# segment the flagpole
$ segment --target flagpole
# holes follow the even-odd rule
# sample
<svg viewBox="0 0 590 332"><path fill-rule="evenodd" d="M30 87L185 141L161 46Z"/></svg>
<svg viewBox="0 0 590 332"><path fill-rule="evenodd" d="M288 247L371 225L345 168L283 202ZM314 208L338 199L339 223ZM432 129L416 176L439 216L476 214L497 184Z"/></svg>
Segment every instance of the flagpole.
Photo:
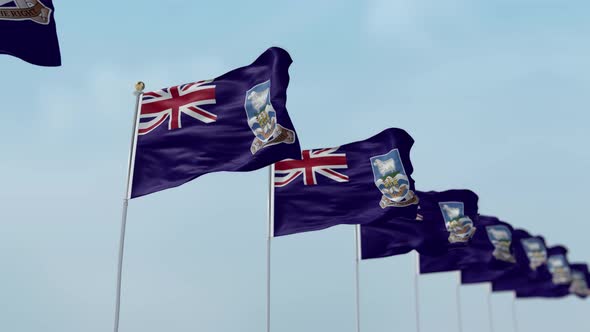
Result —
<svg viewBox="0 0 590 332"><path fill-rule="evenodd" d="M137 82L135 86L136 103L135 108L133 127L128 164L128 168L126 184L126 189L123 203L121 224L119 245L117 278L115 307L114 328L114 332L118 332L119 328L120 310L121 295L122 275L123 260L124 248L125 234L127 218L128 205L131 194L134 163L136 149L137 133L137 129L139 118L140 104L143 94L143 90L146 85L142 82Z"/></svg>
<svg viewBox="0 0 590 332"><path fill-rule="evenodd" d="M356 251L355 268L355 272L356 306L356 331L359 332L361 331L360 314L360 295L359 266L361 258L360 231L360 225L355 225L355 233Z"/></svg>
<svg viewBox="0 0 590 332"><path fill-rule="evenodd" d="M516 293L513 293L512 306L512 310L513 326L514 332L518 332L518 327L516 301Z"/></svg>
<svg viewBox="0 0 590 332"><path fill-rule="evenodd" d="M463 331L462 322L461 302L460 293L461 279L461 275L459 271L457 280L458 282L456 288L456 297L457 315L458 331L461 332Z"/></svg>
<svg viewBox="0 0 590 332"><path fill-rule="evenodd" d="M415 310L416 328L416 332L420 332L420 316L419 293L419 284L420 262L420 258L419 254L416 250L415 253L415 266L414 281L415 303Z"/></svg>
<svg viewBox="0 0 590 332"><path fill-rule="evenodd" d="M268 210L268 226L267 249L267 273L266 277L267 281L266 286L266 331L270 332L271 327L271 241L274 235L274 164L269 166L269 177Z"/></svg>
<svg viewBox="0 0 590 332"><path fill-rule="evenodd" d="M488 295L488 312L489 320L490 332L494 332L493 316L492 297L492 286L493 285L489 284Z"/></svg>

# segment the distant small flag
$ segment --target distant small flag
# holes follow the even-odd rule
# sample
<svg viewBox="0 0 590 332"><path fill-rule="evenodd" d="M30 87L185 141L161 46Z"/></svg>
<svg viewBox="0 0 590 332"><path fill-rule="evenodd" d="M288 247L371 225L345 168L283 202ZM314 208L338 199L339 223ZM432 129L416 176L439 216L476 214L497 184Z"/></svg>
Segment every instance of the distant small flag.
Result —
<svg viewBox="0 0 590 332"><path fill-rule="evenodd" d="M548 249L547 268L549 272L549 277L534 281L530 281L526 284L516 289L516 296L519 298L544 297L553 298L566 296L570 294L570 285L572 281L572 272L567 259L567 249L562 246L555 246Z"/></svg>
<svg viewBox="0 0 590 332"><path fill-rule="evenodd" d="M516 243L513 240L513 229L511 225L502 221L495 217L480 215L478 221L482 231L476 232L471 241L471 246L487 251L487 255L482 263L472 264L461 270L461 283L466 284L489 282L498 278L507 273L512 269L517 269L516 259L514 255Z"/></svg>
<svg viewBox="0 0 590 332"><path fill-rule="evenodd" d="M413 218L416 214L416 208L419 200L414 191L414 181L411 177L413 169L410 159L410 150L414 142L411 136L401 129L388 129L368 139L336 147L306 150L297 158L284 160L275 164L274 236L279 236L303 232L320 230L339 224L361 224L401 217Z"/></svg>
<svg viewBox="0 0 590 332"><path fill-rule="evenodd" d="M426 222L432 223L437 230L436 235L438 242L444 244L443 254L434 256L426 255L420 255L420 273L429 273L459 270L471 264L485 262L486 250L471 246L471 240L476 232L483 232L478 223L478 196L470 190L449 190L442 192L417 192L421 199L418 214Z"/></svg>
<svg viewBox="0 0 590 332"><path fill-rule="evenodd" d="M524 287L532 281L539 280L546 280L550 278L550 274L547 268L547 261L548 253L546 247L544 238L540 236L533 236L526 231L521 229L515 229L512 235L513 239L516 245L513 248L518 267L508 271L500 277L493 280L492 285L493 291L510 291Z"/></svg>
<svg viewBox="0 0 590 332"><path fill-rule="evenodd" d="M267 50L250 65L229 72L215 79L184 84L144 93L139 117L137 147L135 157L131 197L134 198L181 185L207 173L225 171L241 172L259 169L286 158L298 158L301 154L298 138L286 108L287 87L289 82L288 69L292 61L288 53L282 49L274 47Z"/></svg>
<svg viewBox="0 0 590 332"><path fill-rule="evenodd" d="M577 296L581 298L585 298L590 296L590 272L588 268L587 264L577 263L571 263L570 267L572 271L572 281L569 289L570 293Z"/></svg>
<svg viewBox="0 0 590 332"><path fill-rule="evenodd" d="M0 31L2 31L2 38L0 38L0 54L5 54L17 57L32 64L42 66L61 66L61 59L54 15L54 8L52 0L0 0Z"/></svg>

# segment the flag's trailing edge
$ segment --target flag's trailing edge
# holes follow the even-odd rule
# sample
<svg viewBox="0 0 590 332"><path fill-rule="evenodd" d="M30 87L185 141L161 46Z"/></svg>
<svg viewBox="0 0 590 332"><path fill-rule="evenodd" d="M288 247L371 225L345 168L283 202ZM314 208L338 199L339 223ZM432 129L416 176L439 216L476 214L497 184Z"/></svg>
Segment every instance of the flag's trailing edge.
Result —
<svg viewBox="0 0 590 332"><path fill-rule="evenodd" d="M287 158L299 158L301 154L299 141L286 109L287 89L289 81L288 69L292 61L288 53L280 48L273 47L267 50L250 65L233 70L215 79L184 84L144 93L139 116L137 145L134 166L131 197L134 198L181 185L207 173L224 171L241 172L256 170Z"/></svg>
<svg viewBox="0 0 590 332"><path fill-rule="evenodd" d="M483 232L478 223L478 196L470 190L450 190L441 192L417 192L421 199L418 214L423 222L432 224L434 229L433 241L439 246L440 255L420 255L420 273L429 273L459 270L469 265L485 262L487 252L471 245L471 240L477 232Z"/></svg>
<svg viewBox="0 0 590 332"><path fill-rule="evenodd" d="M10 1L4 0L0 0L0 31L3 31L0 41L0 54L7 54L21 59L32 64L42 66L61 66L61 59L54 15L55 10L51 0L16 0Z"/></svg>
<svg viewBox="0 0 590 332"><path fill-rule="evenodd" d="M487 282L494 280L509 272L510 270L518 268L515 255L514 255L516 243L513 238L513 227L509 224L500 220L495 217L480 215L478 222L483 231L475 233L471 241L473 247L478 248L487 252L487 257L484 258L485 262L470 265L461 270L461 282L464 284Z"/></svg>
<svg viewBox="0 0 590 332"><path fill-rule="evenodd" d="M580 298L585 298L590 296L590 272L588 268L587 264L579 263L571 263L570 267L572 271L572 281L569 290L571 294L576 296Z"/></svg>
<svg viewBox="0 0 590 332"><path fill-rule="evenodd" d="M442 231L435 220L425 220L423 214L417 214L415 218L395 218L361 225L361 237L362 259L370 259L387 257L397 255L405 254L415 250L422 255L433 257L441 256L448 252L447 231Z"/></svg>
<svg viewBox="0 0 590 332"><path fill-rule="evenodd" d="M361 225L361 245L362 259L373 259L405 254L413 250L423 253L434 247L434 243L432 236L433 232L429 225L417 219L399 218L382 221Z"/></svg>
<svg viewBox="0 0 590 332"><path fill-rule="evenodd" d="M572 272L567 259L567 249L562 246L554 246L547 250L548 256L546 264L549 274L546 278L538 279L534 281L530 281L525 285L520 286L516 290L516 296L519 298L544 297L549 297L553 298L566 296L570 294L570 285L572 281Z"/></svg>
<svg viewBox="0 0 590 332"><path fill-rule="evenodd" d="M410 150L414 142L411 136L403 130L390 128L368 139L336 147L306 150L297 158L287 159L275 164L275 175L274 236L279 236L323 229L340 224L363 224L400 217L415 218L417 205L419 200L414 190L414 181L411 176L413 169L410 159Z"/></svg>

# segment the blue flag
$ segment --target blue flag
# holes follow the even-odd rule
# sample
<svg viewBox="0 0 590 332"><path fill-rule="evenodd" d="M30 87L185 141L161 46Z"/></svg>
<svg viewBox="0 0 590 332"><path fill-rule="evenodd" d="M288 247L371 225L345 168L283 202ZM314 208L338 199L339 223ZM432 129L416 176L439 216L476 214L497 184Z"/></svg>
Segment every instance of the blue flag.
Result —
<svg viewBox="0 0 590 332"><path fill-rule="evenodd" d="M539 280L547 280L550 276L549 272L546 266L548 252L547 251L544 238L540 236L533 236L524 230L516 229L513 233L513 240L515 244L513 248L518 267L508 271L500 277L493 280L492 285L493 291L512 291L526 286L529 282Z"/></svg>
<svg viewBox="0 0 590 332"><path fill-rule="evenodd" d="M0 0L0 31L2 31L2 38L0 38L0 54L5 54L17 57L32 64L42 66L61 66L61 59L54 17L54 8L51 0Z"/></svg>
<svg viewBox="0 0 590 332"><path fill-rule="evenodd" d="M410 150L414 142L411 136L401 129L387 129L382 132L366 140L331 148L316 149L303 151L300 158L285 160L275 164L274 236L280 236L302 232L319 230L340 224L362 224L402 217L415 218L418 199L414 192L414 182L411 176L413 169L410 159Z"/></svg>
<svg viewBox="0 0 590 332"><path fill-rule="evenodd" d="M215 79L190 83L145 93L142 101L137 132L138 136L134 167L132 193L133 198L181 185L207 173L223 171L239 172L256 170L286 158L298 158L301 153L298 139L286 109L287 88L289 81L288 69L292 61L288 53L281 48L270 48L250 65L229 72Z"/></svg>
<svg viewBox="0 0 590 332"><path fill-rule="evenodd" d="M590 294L590 272L587 265L582 263L571 263L570 267L572 271L572 282L569 289L570 293L581 298L587 298Z"/></svg>
<svg viewBox="0 0 590 332"><path fill-rule="evenodd" d="M450 190L442 192L417 192L421 199L418 214L425 222L432 223L436 230L436 242L444 246L443 254L434 256L426 255L420 255L420 273L430 273L459 270L469 265L485 262L487 252L471 245L471 240L476 232L482 232L478 223L478 196L470 190Z"/></svg>
<svg viewBox="0 0 590 332"><path fill-rule="evenodd" d="M546 265L549 272L549 274L546 278L531 280L525 285L523 285L516 289L516 296L519 298L544 297L563 297L570 294L570 285L572 281L572 275L568 260L567 259L567 249L562 246L555 246L548 249L548 257Z"/></svg>
<svg viewBox="0 0 590 332"><path fill-rule="evenodd" d="M513 229L510 224L501 221L495 217L480 215L478 220L482 231L475 233L471 241L471 245L486 252L483 262L478 264L473 264L461 270L461 283L466 284L488 282L496 279L507 273L512 269L517 269L516 259L514 255L514 247L516 244L513 240Z"/></svg>

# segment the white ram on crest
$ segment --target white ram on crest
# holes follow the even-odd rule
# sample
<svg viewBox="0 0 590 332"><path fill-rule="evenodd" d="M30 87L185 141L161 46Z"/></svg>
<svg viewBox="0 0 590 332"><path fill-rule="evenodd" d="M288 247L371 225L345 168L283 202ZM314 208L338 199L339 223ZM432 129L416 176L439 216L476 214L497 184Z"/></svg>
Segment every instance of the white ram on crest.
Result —
<svg viewBox="0 0 590 332"><path fill-rule="evenodd" d="M500 240L510 240L510 237L508 233L503 229L499 229L489 228L490 232L495 239Z"/></svg>
<svg viewBox="0 0 590 332"><path fill-rule="evenodd" d="M453 208L449 206L446 204L444 204L442 208L445 213L451 220L454 219L455 219L461 216L461 212L460 208Z"/></svg>
<svg viewBox="0 0 590 332"><path fill-rule="evenodd" d="M269 93L269 89L268 88L264 90L259 92L255 91L251 91L248 95L247 99L252 101L251 102L254 107L257 111L261 111L267 103Z"/></svg>
<svg viewBox="0 0 590 332"><path fill-rule="evenodd" d="M383 176L387 174L390 174L396 171L396 167L395 163L393 159L389 159L384 161L379 159L376 159L373 164L378 168L379 173Z"/></svg>

